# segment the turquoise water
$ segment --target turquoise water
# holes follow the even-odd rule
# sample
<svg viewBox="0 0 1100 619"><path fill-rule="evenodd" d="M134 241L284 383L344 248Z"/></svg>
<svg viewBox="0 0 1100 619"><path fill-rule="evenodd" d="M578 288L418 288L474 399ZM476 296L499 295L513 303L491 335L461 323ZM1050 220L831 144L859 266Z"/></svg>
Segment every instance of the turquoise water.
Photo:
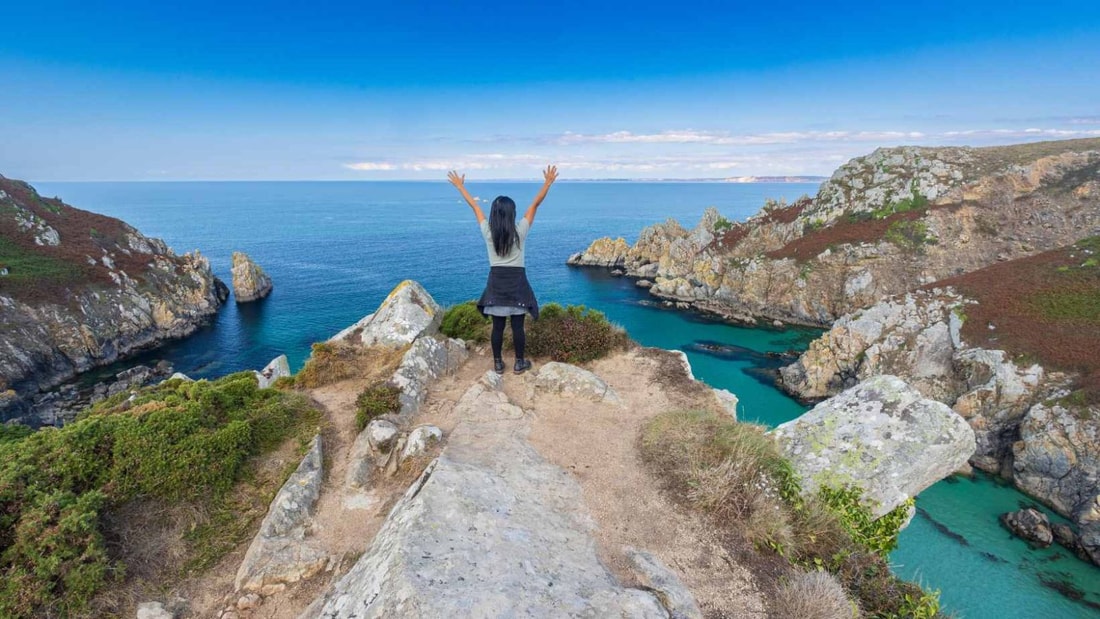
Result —
<svg viewBox="0 0 1100 619"><path fill-rule="evenodd" d="M218 274L228 282L230 252L245 250L273 276L276 291L266 300L245 306L227 305L210 325L189 338L151 353L148 358L169 358L180 370L199 378L259 366L285 352L298 368L313 342L322 340L373 310L397 282L407 277L420 280L443 305L477 297L485 279L484 247L469 211L446 183L269 183L37 183L42 195L56 195L77 206L124 219L149 235L162 237L179 252L201 247ZM799 415L806 409L774 388L755 371L781 362L768 354L802 350L816 333L811 330L745 329L647 305L649 296L629 282L595 270L566 268L564 259L597 237L611 234L633 240L643 226L671 217L693 226L706 206L717 206L727 218L741 219L755 212L767 196L791 199L816 190L814 185L785 184L763 185L659 183L559 183L540 212L527 247L529 276L540 299L585 304L601 309L645 345L685 350L698 378L739 395L741 418L774 425ZM892 559L899 574L941 590L944 607L967 619L1029 617L1096 617L1100 612L1087 603L1100 603L1100 571L1057 548L1034 552L998 525L997 516L1028 500L1022 494L981 477L940 482L917 498L921 512L905 532ZM499 193L511 195L522 206L538 185L517 183L470 183L473 194L489 200ZM1070 582L1084 598L1076 602L1041 582Z"/></svg>

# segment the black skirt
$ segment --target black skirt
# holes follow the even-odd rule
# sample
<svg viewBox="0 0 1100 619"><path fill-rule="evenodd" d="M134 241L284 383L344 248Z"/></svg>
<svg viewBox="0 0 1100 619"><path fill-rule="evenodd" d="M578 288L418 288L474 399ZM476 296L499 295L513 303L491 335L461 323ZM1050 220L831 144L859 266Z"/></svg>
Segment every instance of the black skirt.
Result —
<svg viewBox="0 0 1100 619"><path fill-rule="evenodd" d="M526 276L525 267L492 266L490 270L486 286L477 304L479 310L484 314L486 306L498 306L519 307L525 309L534 319L538 318L539 310L538 303Z"/></svg>

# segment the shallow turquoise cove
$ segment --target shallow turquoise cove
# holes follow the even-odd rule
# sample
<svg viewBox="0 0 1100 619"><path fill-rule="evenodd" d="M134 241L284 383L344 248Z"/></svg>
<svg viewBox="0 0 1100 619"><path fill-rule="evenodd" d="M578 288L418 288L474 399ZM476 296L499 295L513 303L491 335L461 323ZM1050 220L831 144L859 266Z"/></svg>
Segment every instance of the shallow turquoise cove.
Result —
<svg viewBox="0 0 1100 619"><path fill-rule="evenodd" d="M231 302L212 323L193 336L149 354L144 359L170 358L179 370L200 378L264 365L277 354L287 353L296 369L304 360L312 342L323 340L373 310L395 284L406 277L420 280L441 303L450 304L479 296L486 272L484 246L470 213L447 183L39 183L42 195L58 195L75 206L123 218L147 234L162 237L179 252L200 247L220 276L228 282L231 251L246 250L274 279L275 291L266 301L238 307ZM566 268L565 258L604 234L634 239L642 227L672 216L693 227L705 206L717 206L729 219L742 219L756 211L767 196L792 198L817 191L814 185L647 183L559 183L541 210L528 242L528 274L540 299L590 305L604 311L644 345L685 350L698 377L739 396L742 419L774 425L800 415L805 409L773 387L759 372L782 361L767 354L804 349L816 331L741 328L649 306L649 297L627 280L611 278L603 270ZM996 517L1028 500L1024 496L985 477L940 482L917 498L922 514L902 534L900 547L891 557L899 574L941 591L945 609L968 619L1100 617L1100 612L1089 604L1100 603L1100 571L1058 548L1035 551L1000 527ZM489 201L497 194L511 195L522 208L535 192L537 184L469 182L472 193ZM1042 582L1070 584L1062 590L1082 595L1077 602Z"/></svg>

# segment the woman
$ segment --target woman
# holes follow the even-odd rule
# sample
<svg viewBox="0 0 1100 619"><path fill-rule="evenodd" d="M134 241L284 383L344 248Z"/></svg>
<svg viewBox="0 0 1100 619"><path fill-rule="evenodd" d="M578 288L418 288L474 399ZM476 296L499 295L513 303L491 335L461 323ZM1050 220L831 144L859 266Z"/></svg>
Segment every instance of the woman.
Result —
<svg viewBox="0 0 1100 619"><path fill-rule="evenodd" d="M493 202L488 220L479 206L464 187L465 177L452 170L447 178L459 191L476 216L487 248L490 270L487 284L478 303L478 308L484 315L492 317L491 345L494 357L494 369L499 375L504 373L502 350L505 324L510 316L516 358L514 368L515 374L521 374L531 368L531 362L525 358L525 335L524 326L525 314L530 313L533 319L538 319L538 304L526 276L524 262L525 255L524 244L538 209L558 175L556 166L550 165L544 172L544 183L520 222L516 223L516 204L508 196L498 196Z"/></svg>

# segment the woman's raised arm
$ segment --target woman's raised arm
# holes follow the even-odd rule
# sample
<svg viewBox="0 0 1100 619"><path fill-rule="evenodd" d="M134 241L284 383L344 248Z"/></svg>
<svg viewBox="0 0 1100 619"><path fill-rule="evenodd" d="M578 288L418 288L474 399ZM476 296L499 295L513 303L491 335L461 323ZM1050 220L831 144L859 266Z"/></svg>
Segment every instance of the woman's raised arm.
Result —
<svg viewBox="0 0 1100 619"><path fill-rule="evenodd" d="M485 215L478 204L468 192L464 186L465 177L452 170L448 174L448 179L459 191L466 202L472 209L479 224L485 219Z"/></svg>
<svg viewBox="0 0 1100 619"><path fill-rule="evenodd" d="M533 221L540 205L545 198L551 186L556 180L558 176L557 166L551 165L544 170L544 184L524 215L529 225L533 224Z"/></svg>

